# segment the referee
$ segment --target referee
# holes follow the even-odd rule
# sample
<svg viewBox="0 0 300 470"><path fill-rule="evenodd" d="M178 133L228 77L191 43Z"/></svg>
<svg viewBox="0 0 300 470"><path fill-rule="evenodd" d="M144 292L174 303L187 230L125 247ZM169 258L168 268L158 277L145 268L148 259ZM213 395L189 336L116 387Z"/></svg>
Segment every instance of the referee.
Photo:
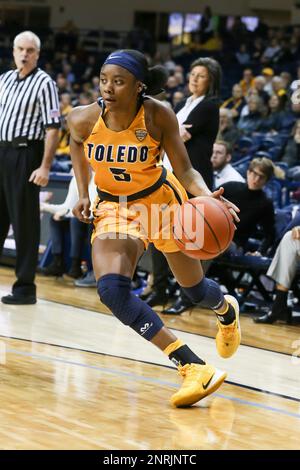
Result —
<svg viewBox="0 0 300 470"><path fill-rule="evenodd" d="M40 49L40 39L33 33L25 30L14 38L13 53L16 69L8 71L0 76L0 232L0 256L11 223L12 224L16 246L16 280L12 288L12 294L2 297L1 302L8 304L36 304L36 287L34 282L37 263L40 234L39 186L47 186L51 164L57 146L60 123L59 101L55 83L48 74L37 67Z"/></svg>

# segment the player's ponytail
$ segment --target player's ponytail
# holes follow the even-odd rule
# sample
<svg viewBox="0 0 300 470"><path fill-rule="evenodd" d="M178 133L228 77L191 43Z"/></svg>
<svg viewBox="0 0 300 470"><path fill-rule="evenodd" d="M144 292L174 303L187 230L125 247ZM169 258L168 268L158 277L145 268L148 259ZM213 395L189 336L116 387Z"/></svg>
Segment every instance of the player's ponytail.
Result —
<svg viewBox="0 0 300 470"><path fill-rule="evenodd" d="M149 68L147 72L146 76L144 80L144 83L146 87L144 91L145 94L154 96L162 92L165 85L168 79L168 72L166 68L157 64L156 66Z"/></svg>

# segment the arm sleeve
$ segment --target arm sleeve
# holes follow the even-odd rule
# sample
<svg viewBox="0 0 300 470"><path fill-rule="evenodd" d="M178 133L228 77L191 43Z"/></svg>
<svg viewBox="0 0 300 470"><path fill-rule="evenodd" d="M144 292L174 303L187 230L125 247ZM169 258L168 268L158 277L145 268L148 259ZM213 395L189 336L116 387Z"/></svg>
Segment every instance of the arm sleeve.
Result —
<svg viewBox="0 0 300 470"><path fill-rule="evenodd" d="M40 104L42 116L43 123L45 128L52 127L59 128L61 120L60 117L60 110L58 94L55 82L52 80L48 80L40 92Z"/></svg>

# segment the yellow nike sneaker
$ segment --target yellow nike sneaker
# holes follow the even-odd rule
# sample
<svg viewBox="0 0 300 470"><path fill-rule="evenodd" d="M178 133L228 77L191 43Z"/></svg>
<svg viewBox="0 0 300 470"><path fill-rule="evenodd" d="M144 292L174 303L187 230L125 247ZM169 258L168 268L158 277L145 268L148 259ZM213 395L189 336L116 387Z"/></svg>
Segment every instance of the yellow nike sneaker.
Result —
<svg viewBox="0 0 300 470"><path fill-rule="evenodd" d="M222 358L229 358L235 353L239 346L241 341L241 332L239 318L239 305L237 301L233 296L229 295L225 295L224 297L230 305L234 308L235 312L236 318L233 323L228 325L224 325L217 319L217 325L219 330L216 336L216 344L217 350L219 354Z"/></svg>
<svg viewBox="0 0 300 470"><path fill-rule="evenodd" d="M171 398L171 404L177 407L183 407L190 406L217 390L223 382L227 376L226 372L217 369L210 365L204 365L192 363L193 364L187 364L178 368L179 373L183 378L183 383L181 387Z"/></svg>

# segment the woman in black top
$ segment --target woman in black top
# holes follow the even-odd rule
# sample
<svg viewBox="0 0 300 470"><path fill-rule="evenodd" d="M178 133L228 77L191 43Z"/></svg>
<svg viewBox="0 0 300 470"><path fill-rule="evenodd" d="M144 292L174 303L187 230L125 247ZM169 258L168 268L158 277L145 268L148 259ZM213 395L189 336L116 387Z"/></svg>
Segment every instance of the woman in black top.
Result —
<svg viewBox="0 0 300 470"><path fill-rule="evenodd" d="M221 78L221 68L217 61L211 58L200 58L192 63L189 78L189 89L191 93L190 97L178 104L175 110L180 128L180 134L184 142L193 167L199 171L210 189L212 188L213 180L213 173L211 161L212 148L218 132L219 126L219 94Z"/></svg>

